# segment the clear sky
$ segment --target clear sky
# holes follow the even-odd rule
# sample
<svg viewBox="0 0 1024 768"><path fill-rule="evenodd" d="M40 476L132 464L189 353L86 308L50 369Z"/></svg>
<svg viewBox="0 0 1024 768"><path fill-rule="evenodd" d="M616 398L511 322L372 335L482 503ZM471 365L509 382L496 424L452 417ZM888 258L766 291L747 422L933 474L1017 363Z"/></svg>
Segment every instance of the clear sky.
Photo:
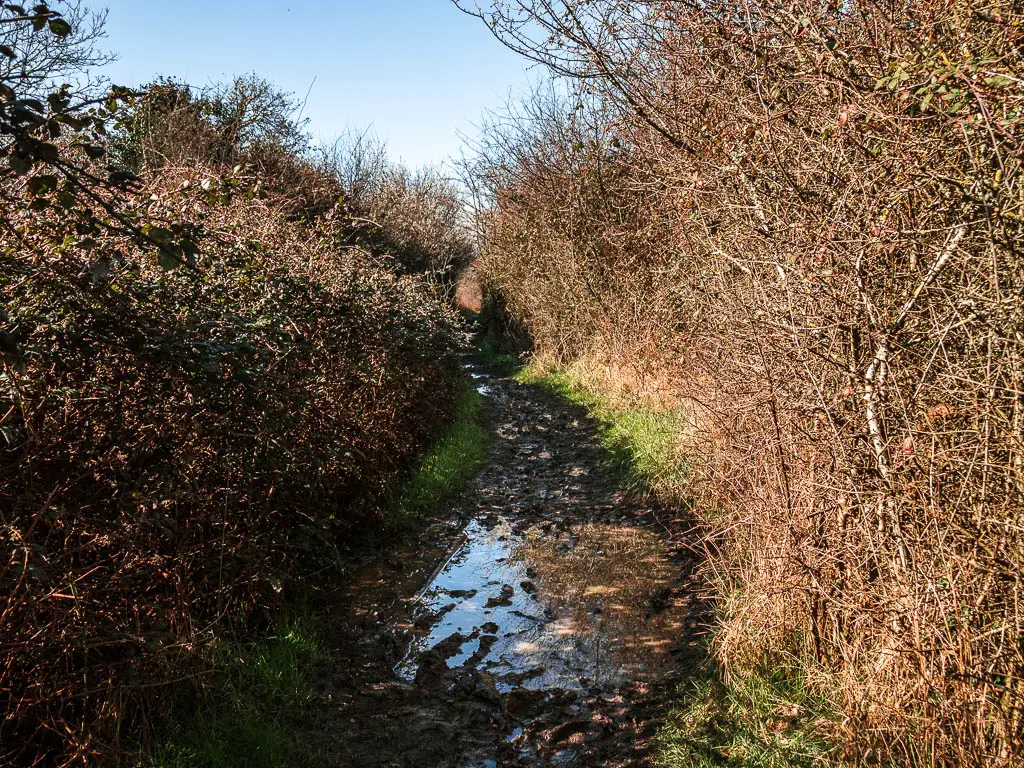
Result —
<svg viewBox="0 0 1024 768"><path fill-rule="evenodd" d="M305 113L315 139L328 141L349 127L360 129L370 126L387 142L392 155L412 166L442 162L459 151L458 131L471 134L485 109L502 107L511 93L520 94L537 74L527 69L528 62L503 48L480 21L462 14L449 0L147 0L93 0L92 8L109 7L107 47L120 56L105 72L113 82L134 87L160 76L173 76L198 87L253 71L302 98L313 83Z"/></svg>

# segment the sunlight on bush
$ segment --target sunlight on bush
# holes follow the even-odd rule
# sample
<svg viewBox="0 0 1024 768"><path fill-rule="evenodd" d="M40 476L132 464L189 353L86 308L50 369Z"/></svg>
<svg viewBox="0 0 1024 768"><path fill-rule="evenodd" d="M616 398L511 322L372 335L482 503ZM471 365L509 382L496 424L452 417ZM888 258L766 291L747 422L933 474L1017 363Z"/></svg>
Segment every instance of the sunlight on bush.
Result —
<svg viewBox="0 0 1024 768"><path fill-rule="evenodd" d="M663 399L688 417L680 473L658 476L666 454L648 416L615 416L609 442L628 445L657 485L684 483L693 515L714 529L706 538L709 573L722 600L717 659L732 672L783 651L801 660L803 678L835 698L844 715L836 735L853 760L1007 768L1024 763L1024 647L1017 641L1024 618L1019 576L1024 567L1024 309L1019 244L1024 238L1024 67L1019 8L1008 0L817 3L725 2L718 4L573 0L557 3L456 2L505 42L559 75L488 119L464 168L479 197L480 256L476 262L487 300L500 305L530 340L535 357L577 374L602 401L629 412Z"/></svg>

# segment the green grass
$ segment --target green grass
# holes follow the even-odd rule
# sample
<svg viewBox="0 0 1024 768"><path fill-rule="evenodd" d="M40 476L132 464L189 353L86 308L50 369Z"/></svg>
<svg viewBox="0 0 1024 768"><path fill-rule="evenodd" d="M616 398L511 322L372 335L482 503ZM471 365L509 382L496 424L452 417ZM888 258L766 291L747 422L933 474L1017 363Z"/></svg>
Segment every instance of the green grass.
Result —
<svg viewBox="0 0 1024 768"><path fill-rule="evenodd" d="M475 349L477 356L488 366L505 375L513 375L522 369L523 363L519 356L511 352L505 351L490 335L481 333L477 338Z"/></svg>
<svg viewBox="0 0 1024 768"><path fill-rule="evenodd" d="M678 703L669 711L657 737L654 765L658 768L823 768L837 764L827 733L837 717L834 707L810 692L796 670L777 670L770 673L751 673L733 677L727 686L716 674L705 674L690 681L680 690Z"/></svg>
<svg viewBox="0 0 1024 768"><path fill-rule="evenodd" d="M598 422L598 435L608 454L609 462L621 477L632 487L646 487L678 497L689 479L689 467L680 451L681 437L689 423L679 411L656 411L640 406L628 408L613 407L600 394L586 387L566 370L542 371L533 366L526 366L517 373L516 378L523 383L538 385L556 394L566 401L583 408Z"/></svg>
<svg viewBox="0 0 1024 768"><path fill-rule="evenodd" d="M296 736L303 709L313 696L313 674L325 662L325 653L309 620L285 622L274 632L254 642L221 644L214 652L216 670L197 700L179 706L175 719L178 724L161 746L151 752L143 762L148 768L288 768L295 765L309 765L312 759Z"/></svg>
<svg viewBox="0 0 1024 768"><path fill-rule="evenodd" d="M420 459L408 481L396 492L389 521L392 528L401 527L412 523L438 508L459 493L467 481L476 474L486 457L489 434L480 421L482 396L468 387L463 394L454 420Z"/></svg>

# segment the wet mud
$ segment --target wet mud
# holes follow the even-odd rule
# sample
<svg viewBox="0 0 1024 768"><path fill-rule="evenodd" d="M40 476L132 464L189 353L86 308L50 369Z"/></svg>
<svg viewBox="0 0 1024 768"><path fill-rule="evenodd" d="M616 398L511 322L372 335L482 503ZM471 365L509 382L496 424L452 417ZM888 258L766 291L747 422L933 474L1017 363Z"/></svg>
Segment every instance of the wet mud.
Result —
<svg viewBox="0 0 1024 768"><path fill-rule="evenodd" d="M581 412L539 390L474 369L474 382L486 399L485 416L494 433L487 464L446 517L433 522L416 540L359 569L331 618L336 671L322 681L323 719L313 736L332 765L461 768L500 766L644 766L664 695L699 662L698 648L707 611L683 521L646 498L618 489L590 420Z"/></svg>

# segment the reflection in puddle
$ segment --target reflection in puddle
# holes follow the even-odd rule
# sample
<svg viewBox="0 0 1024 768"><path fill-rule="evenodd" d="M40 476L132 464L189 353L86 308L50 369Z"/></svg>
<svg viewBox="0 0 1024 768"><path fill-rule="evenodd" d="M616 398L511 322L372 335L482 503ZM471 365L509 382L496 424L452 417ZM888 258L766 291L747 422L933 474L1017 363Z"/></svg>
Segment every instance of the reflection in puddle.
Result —
<svg viewBox="0 0 1024 768"><path fill-rule="evenodd" d="M452 556L416 598L414 613L406 627L415 637L396 671L406 679L414 679L429 652L442 657L450 668L468 663L494 676L498 689L577 689L599 684L656 679L670 663L670 651L681 635L682 613L668 598L673 570L656 535L638 528L591 523L569 527L555 521L522 529L492 518L490 524L481 519L470 524Z"/></svg>

